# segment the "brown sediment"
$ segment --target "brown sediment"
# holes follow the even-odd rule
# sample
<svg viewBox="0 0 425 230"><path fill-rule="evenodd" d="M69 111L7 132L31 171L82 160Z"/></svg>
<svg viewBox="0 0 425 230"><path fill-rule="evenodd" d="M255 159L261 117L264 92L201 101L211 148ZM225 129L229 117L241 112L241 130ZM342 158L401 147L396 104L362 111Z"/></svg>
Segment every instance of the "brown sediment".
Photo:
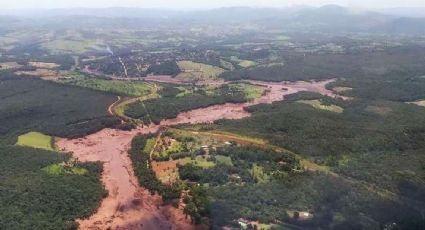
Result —
<svg viewBox="0 0 425 230"><path fill-rule="evenodd" d="M177 167L180 161L178 160L170 160L168 161L159 161L157 162L153 161L152 164L152 169L163 184L171 184L177 181Z"/></svg>
<svg viewBox="0 0 425 230"><path fill-rule="evenodd" d="M169 126L186 123L210 123L220 119L241 119L251 115L243 109L246 107L262 103L270 103L283 100L284 96L303 91L310 91L333 97L340 97L324 86L334 80L317 82L285 82L275 83L256 81L250 81L250 83L268 88L268 93L257 99L246 103L217 105L181 113L174 119L164 120L158 125L139 127L131 131L126 131L111 129L105 129L80 139L61 139L57 142L57 146L64 151L72 152L74 157L81 161L99 161L104 163L103 167L102 180L109 194L102 202L96 213L87 219L78 220L81 229L147 229L151 230L160 229L193 229L202 228L190 224L190 220L185 218L182 208L174 209L169 205L163 205L161 198L157 195L152 195L145 189L140 187L133 170L131 161L127 154L132 140L138 134L156 133L163 126Z"/></svg>

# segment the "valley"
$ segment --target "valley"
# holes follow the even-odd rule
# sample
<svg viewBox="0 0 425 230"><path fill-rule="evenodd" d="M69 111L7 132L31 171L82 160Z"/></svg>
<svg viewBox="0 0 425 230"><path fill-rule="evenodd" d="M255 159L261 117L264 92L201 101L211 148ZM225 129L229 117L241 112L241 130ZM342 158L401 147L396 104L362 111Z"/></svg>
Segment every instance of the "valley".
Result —
<svg viewBox="0 0 425 230"><path fill-rule="evenodd" d="M125 8L32 10L28 11L0 11L0 229L87 230L191 229L244 230L354 229L377 230L425 229L425 77L425 19L381 13L372 9L355 9L334 5L276 8L229 7L198 11Z"/></svg>
<svg viewBox="0 0 425 230"><path fill-rule="evenodd" d="M197 109L179 114L175 119L163 120L160 124L137 128L129 132L110 129L106 129L91 135L77 139L61 139L55 144L63 151L70 152L77 160L85 162L95 162L99 161L104 163L103 168L102 180L110 195L103 200L101 205L96 214L85 220L80 221L81 228L88 229L124 228L129 229L162 229L170 227L174 229L187 229L192 228L183 213L179 210L166 217L164 213L167 206L163 207L159 196L152 195L147 191L139 186L134 174L131 162L127 155L132 140L136 135L154 133L158 132L161 128L181 124L188 124L211 123L220 119L238 119L249 116L249 112L243 111L245 107L263 103L270 103L284 99L284 96L306 90L336 97L337 95L325 89L325 85L333 81L332 80L314 83L303 82L291 83L281 83L251 82L265 87L271 90L267 94L251 102L240 104L226 104Z"/></svg>

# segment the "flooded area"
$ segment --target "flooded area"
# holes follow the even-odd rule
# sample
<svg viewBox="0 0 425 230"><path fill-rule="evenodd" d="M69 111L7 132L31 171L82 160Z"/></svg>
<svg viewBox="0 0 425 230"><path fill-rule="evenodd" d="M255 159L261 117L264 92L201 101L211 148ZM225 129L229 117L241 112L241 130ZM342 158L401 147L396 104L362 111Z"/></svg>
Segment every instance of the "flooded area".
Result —
<svg viewBox="0 0 425 230"><path fill-rule="evenodd" d="M99 161L104 163L103 168L102 181L110 194L102 202L96 213L88 219L78 220L81 229L147 229L151 230L160 229L198 229L190 223L190 218L186 219L181 206L177 209L163 204L161 198L157 195L152 195L145 189L139 186L137 178L134 174L130 158L127 153L133 138L137 135L157 132L161 127L187 123L210 123L220 119L238 119L249 117L250 113L246 112L243 108L262 103L270 103L283 100L285 96L302 91L308 91L320 93L327 96L343 98L326 89L326 85L334 80L317 82L286 82L274 83L258 81L250 81L251 84L262 86L268 89L266 94L257 99L246 103L217 105L181 113L174 119L164 120L158 125L139 127L131 131L126 131L111 129L104 129L98 132L80 139L60 139L56 145L63 151L72 152L73 156L81 161Z"/></svg>

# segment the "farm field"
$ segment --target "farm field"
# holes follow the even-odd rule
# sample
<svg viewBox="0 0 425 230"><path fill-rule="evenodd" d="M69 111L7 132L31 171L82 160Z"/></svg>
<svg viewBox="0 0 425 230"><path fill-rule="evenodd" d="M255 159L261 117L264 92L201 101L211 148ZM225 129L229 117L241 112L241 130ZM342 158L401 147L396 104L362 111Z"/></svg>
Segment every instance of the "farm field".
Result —
<svg viewBox="0 0 425 230"><path fill-rule="evenodd" d="M29 147L33 148L37 148L41 149L54 151L53 145L52 145L54 140L53 137L45 135L41 133L37 132L30 132L19 136L16 145L21 146Z"/></svg>

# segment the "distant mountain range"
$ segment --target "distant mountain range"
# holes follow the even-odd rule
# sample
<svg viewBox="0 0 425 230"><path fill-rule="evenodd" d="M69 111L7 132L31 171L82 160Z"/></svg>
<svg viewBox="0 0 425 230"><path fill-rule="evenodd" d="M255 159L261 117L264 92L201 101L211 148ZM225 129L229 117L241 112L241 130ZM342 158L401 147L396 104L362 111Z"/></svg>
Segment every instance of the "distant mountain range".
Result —
<svg viewBox="0 0 425 230"><path fill-rule="evenodd" d="M408 7L404 8L395 8L379 9L375 9L374 11L385 14L397 16L406 17L410 17L421 18L425 17L425 7L419 7L411 8Z"/></svg>
<svg viewBox="0 0 425 230"><path fill-rule="evenodd" d="M200 11L183 11L152 9L126 8L86 9L85 8L67 9L35 10L18 10L12 11L0 10L0 15L7 15L22 18L53 18L64 17L66 18L78 16L77 18L95 17L100 18L133 18L132 23L138 21L158 20L165 23L169 22L204 23L256 23L263 26L280 28L291 31L304 30L315 32L329 32L333 33L344 32L394 33L403 34L425 34L425 10L404 8L396 9L364 10L355 10L335 5L328 5L321 7L302 7L280 8L261 8L239 7L222 8Z"/></svg>

